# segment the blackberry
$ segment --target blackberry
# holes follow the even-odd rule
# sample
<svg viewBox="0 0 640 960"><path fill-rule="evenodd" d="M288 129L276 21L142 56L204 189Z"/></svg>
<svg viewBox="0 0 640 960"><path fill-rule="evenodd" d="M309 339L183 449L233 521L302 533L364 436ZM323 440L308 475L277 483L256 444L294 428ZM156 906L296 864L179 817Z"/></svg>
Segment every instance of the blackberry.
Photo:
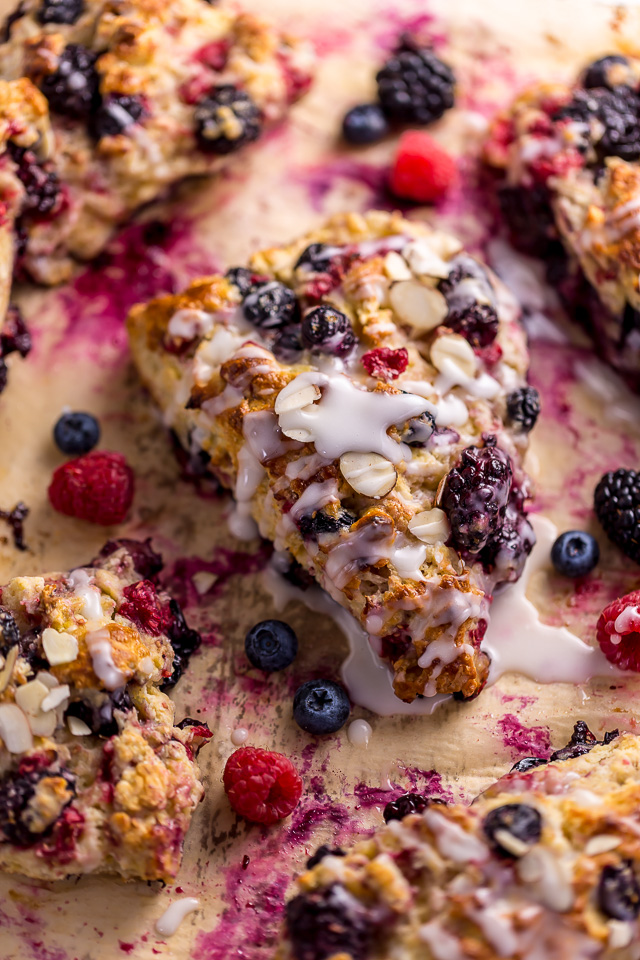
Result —
<svg viewBox="0 0 640 960"><path fill-rule="evenodd" d="M512 469L508 455L495 445L495 439L491 438L484 447L468 447L462 453L458 466L451 470L447 476L441 501L441 508L447 513L452 529L452 539L456 545L470 553L479 553L492 537L497 535L503 522L512 482Z"/></svg>
<svg viewBox="0 0 640 960"><path fill-rule="evenodd" d="M229 282L237 287L243 299L256 290L257 286L255 274L247 268L239 267L235 267L230 269L226 272L225 277Z"/></svg>
<svg viewBox="0 0 640 960"><path fill-rule="evenodd" d="M634 161L640 157L640 102L636 93L627 86L618 86L611 90L601 88L589 90L577 90L570 103L560 108L551 118L555 121L568 119L590 124L594 121L598 121L598 129L602 128L603 132L597 141L592 142L598 160L602 162L608 156L617 156L627 161Z"/></svg>
<svg viewBox="0 0 640 960"><path fill-rule="evenodd" d="M297 299L293 291L280 282L274 281L261 285L253 292L247 295L243 304L244 317L260 329L271 330L280 329L294 323L298 316L298 306Z"/></svg>
<svg viewBox="0 0 640 960"><path fill-rule="evenodd" d="M466 254L461 254L452 261L452 269L448 277L440 281L439 288L445 297L449 308L444 324L455 332L465 337L474 348L488 347L495 340L498 330L495 292L486 272L478 262Z"/></svg>
<svg viewBox="0 0 640 960"><path fill-rule="evenodd" d="M341 510L337 516L333 516L321 510L319 510L312 514L306 514L299 518L298 525L300 532L304 539L315 539L324 534L336 534L342 529L348 529L352 524L356 522L357 517L346 510Z"/></svg>
<svg viewBox="0 0 640 960"><path fill-rule="evenodd" d="M587 725L584 721L576 721L572 735L568 743L563 747L551 754L548 762L557 762L575 758L583 755L589 752L597 745L609 743L619 735L617 730L606 732L602 741L598 741L594 734L590 731Z"/></svg>
<svg viewBox="0 0 640 960"><path fill-rule="evenodd" d="M70 25L76 22L85 9L84 4L84 0L43 0L43 1L37 13L37 18L40 23L45 24L49 23Z"/></svg>
<svg viewBox="0 0 640 960"><path fill-rule="evenodd" d="M536 424L541 409L540 396L536 388L529 386L515 390L507 396L507 415L510 422L526 433L530 432Z"/></svg>
<svg viewBox="0 0 640 960"><path fill-rule="evenodd" d="M509 773L525 773L541 765L546 765L547 761L543 758L537 757L525 757L514 764Z"/></svg>
<svg viewBox="0 0 640 960"><path fill-rule="evenodd" d="M587 89L598 88L607 88L612 90L621 85L634 85L636 81L627 58L621 55L614 54L602 57L589 64L585 70L582 81L582 86Z"/></svg>
<svg viewBox="0 0 640 960"><path fill-rule="evenodd" d="M609 917L621 921L634 921L640 913L640 865L631 859L627 859L618 864L608 864L603 868L598 887L597 894L598 905L604 914Z"/></svg>
<svg viewBox="0 0 640 960"><path fill-rule="evenodd" d="M84 722L89 727L93 734L103 738L109 738L119 733L118 723L114 715L114 710L129 711L134 707L126 687L124 686L101 696L97 701L81 700L71 702L64 715L76 717Z"/></svg>
<svg viewBox="0 0 640 960"><path fill-rule="evenodd" d="M133 95L113 94L103 100L92 119L91 126L91 132L96 139L109 136L115 136L126 132L129 128L140 120L146 113L144 105L140 97Z"/></svg>
<svg viewBox="0 0 640 960"><path fill-rule="evenodd" d="M201 635L195 630L188 627L183 612L175 600L171 599L169 605L173 617L173 621L167 632L174 651L174 657L172 674L162 682L161 689L165 690L174 686L182 675L192 654L199 648L202 642Z"/></svg>
<svg viewBox="0 0 640 960"><path fill-rule="evenodd" d="M321 845L313 855L308 858L306 865L307 869L311 869L319 863L327 856L345 857L345 851L340 848L331 848L327 845Z"/></svg>
<svg viewBox="0 0 640 960"><path fill-rule="evenodd" d="M326 272L332 258L331 248L324 244L315 242L305 248L294 265L294 271L303 266L308 266L311 271L316 272Z"/></svg>
<svg viewBox="0 0 640 960"><path fill-rule="evenodd" d="M421 814L432 804L444 804L444 801L436 797L431 797L416 793L407 793L386 804L383 813L384 821L388 822L392 820L402 820L404 817L414 813Z"/></svg>
<svg viewBox="0 0 640 960"><path fill-rule="evenodd" d="M11 773L0 782L0 832L6 841L21 847L28 847L40 841L50 832L59 814L74 799L75 791L71 778L62 774L54 774L50 771L37 770L28 772L22 775ZM29 828L34 816L29 812L29 805L42 779L64 776L67 786L67 799L58 810L49 812L52 818L41 831L33 831ZM60 791L56 790L56 796L60 797Z"/></svg>
<svg viewBox="0 0 640 960"><path fill-rule="evenodd" d="M503 523L497 533L491 536L487 544L480 554L479 558L487 572L497 572L497 583L516 582L522 574L526 561L536 542L535 534L531 525L516 499L512 497L506 507Z"/></svg>
<svg viewBox="0 0 640 960"><path fill-rule="evenodd" d="M436 429L435 418L430 412L425 412L419 416L408 420L401 433L401 440L412 447L424 447L431 437Z"/></svg>
<svg viewBox="0 0 640 960"><path fill-rule="evenodd" d="M443 324L456 333L462 336L475 348L480 348L490 346L497 336L499 323L497 314L494 308L487 304L476 303L464 311L449 312Z"/></svg>
<svg viewBox="0 0 640 960"><path fill-rule="evenodd" d="M201 150L217 154L228 154L259 138L261 131L260 113L256 105L247 93L239 90L234 85L222 85L212 89L202 101L196 106L194 114L196 140Z"/></svg>
<svg viewBox="0 0 640 960"><path fill-rule="evenodd" d="M14 617L10 612L2 607L0 607L0 652L5 657L9 650L20 641L20 632Z"/></svg>
<svg viewBox="0 0 640 960"><path fill-rule="evenodd" d="M99 77L95 65L98 56L80 44L69 44L64 50L59 58L57 70L43 79L41 89L53 111L75 119L88 119L99 106L100 99L99 88Z"/></svg>
<svg viewBox="0 0 640 960"><path fill-rule="evenodd" d="M389 129L385 114L377 104L364 104L353 107L344 117L342 124L342 133L345 140L349 143L355 145L365 145L374 143L382 139L388 133Z"/></svg>
<svg viewBox="0 0 640 960"><path fill-rule="evenodd" d="M494 808L485 818L483 822L483 831L494 851L502 856L513 857L514 853L509 842L509 838L514 838L517 843L532 846L538 842L541 836L542 828L542 818L536 809L526 804L518 803L513 803Z"/></svg>
<svg viewBox="0 0 640 960"><path fill-rule="evenodd" d="M556 227L551 205L549 189L543 185L537 184L530 187L500 187L498 195L501 210L510 232L513 243L520 250L532 256L546 259L549 251L556 248L558 244Z"/></svg>
<svg viewBox="0 0 640 960"><path fill-rule="evenodd" d="M36 215L45 216L51 213L57 207L60 197L60 185L56 172L45 170L31 150L20 148L10 141L8 145L8 151L17 168L16 175L24 187L25 195L20 215Z"/></svg>
<svg viewBox="0 0 640 960"><path fill-rule="evenodd" d="M153 550L151 538L142 541L125 538L121 538L108 541L101 550L96 559L92 561L92 566L103 566L102 562L120 550L124 550L129 555L134 569L142 579L154 579L163 568L164 564L161 555Z"/></svg>
<svg viewBox="0 0 640 960"><path fill-rule="evenodd" d="M451 69L439 59L431 49L418 46L406 40L398 51L387 61L377 75L378 95L383 111L389 119L404 123L428 124L440 118L454 103L454 92L455 78Z"/></svg>
<svg viewBox="0 0 640 960"><path fill-rule="evenodd" d="M640 563L640 475L634 470L619 469L605 474L596 487L594 497L594 508L599 521L610 540L635 562Z"/></svg>
<svg viewBox="0 0 640 960"><path fill-rule="evenodd" d="M279 330L273 343L272 348L273 353L281 362L289 364L296 362L298 355L302 352L303 348L299 323Z"/></svg>
<svg viewBox="0 0 640 960"><path fill-rule="evenodd" d="M356 344L357 340L349 319L345 314L326 304L322 304L309 310L302 319L301 333L304 346L315 352L325 353L335 356L344 357L352 351Z"/></svg>
<svg viewBox="0 0 640 960"><path fill-rule="evenodd" d="M350 960L365 960L369 953L377 925L371 912L341 885L335 884L329 887L296 896L286 906L286 924L295 960L327 960L337 954L350 956Z"/></svg>

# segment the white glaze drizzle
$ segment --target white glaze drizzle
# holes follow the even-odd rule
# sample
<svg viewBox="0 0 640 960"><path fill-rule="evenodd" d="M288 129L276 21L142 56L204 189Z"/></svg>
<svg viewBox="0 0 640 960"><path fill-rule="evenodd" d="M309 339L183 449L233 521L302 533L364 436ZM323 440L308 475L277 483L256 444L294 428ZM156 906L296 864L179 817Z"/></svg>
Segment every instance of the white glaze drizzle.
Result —
<svg viewBox="0 0 640 960"><path fill-rule="evenodd" d="M242 727L238 727L233 730L230 737L232 743L236 746L240 746L245 743L249 736L249 732L246 728Z"/></svg>
<svg viewBox="0 0 640 960"><path fill-rule="evenodd" d="M126 682L126 675L114 664L109 633L106 628L86 633L85 639L91 656L94 673L104 684L108 690L115 690Z"/></svg>
<svg viewBox="0 0 640 960"><path fill-rule="evenodd" d="M347 736L350 743L355 746L367 748L373 732L370 724L365 719L355 719L349 725L347 729Z"/></svg>
<svg viewBox="0 0 640 960"><path fill-rule="evenodd" d="M200 905L200 901L196 898L186 897L172 902L155 924L155 930L162 937L169 937L174 935L185 918L191 913L198 909Z"/></svg>
<svg viewBox="0 0 640 960"><path fill-rule="evenodd" d="M473 834L464 830L461 826L433 809L427 809L423 814L423 818L434 836L436 847L443 856L452 860L457 863L475 862L482 863L489 857L488 847Z"/></svg>
<svg viewBox="0 0 640 960"><path fill-rule="evenodd" d="M77 597L82 600L82 605L81 613L87 621L101 620L103 617L103 612L101 602L101 591L92 583L93 575L84 569L78 568L70 572L69 578L74 588L74 591Z"/></svg>

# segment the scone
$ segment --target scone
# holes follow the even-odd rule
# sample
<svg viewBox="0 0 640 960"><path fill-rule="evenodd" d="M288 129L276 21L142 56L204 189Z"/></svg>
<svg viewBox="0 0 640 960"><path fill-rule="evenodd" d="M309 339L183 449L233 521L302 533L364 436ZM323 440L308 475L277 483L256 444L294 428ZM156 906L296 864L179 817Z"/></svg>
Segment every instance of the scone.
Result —
<svg viewBox="0 0 640 960"><path fill-rule="evenodd" d="M233 268L224 276L202 278L179 295L164 297L133 309L128 322L132 352L143 380L193 463L211 471L236 496L231 531L248 537L258 532L288 554L364 626L376 651L392 666L396 695L406 701L443 692L472 697L487 679L488 659L481 647L495 585L518 578L535 539L523 509L530 489L521 461L538 409L537 393L526 385L528 354L517 306L504 287L452 237L394 214L341 215L290 245L255 254L248 268Z"/></svg>
<svg viewBox="0 0 640 960"><path fill-rule="evenodd" d="M611 733L600 744L581 722L568 746L552 755L550 763L527 757L468 807L431 802L423 812L392 821L347 852L320 850L313 866L299 877L296 895L288 903L279 960L496 960L606 960L632 960L640 955L640 744L637 735Z"/></svg>
<svg viewBox="0 0 640 960"><path fill-rule="evenodd" d="M640 91L640 61L613 54L589 65L574 85L544 83L520 95L509 109L495 120L484 156L497 172L501 205L516 247L547 260L549 281L557 289L570 314L593 336L601 356L624 377L633 390L640 390Z"/></svg>
<svg viewBox="0 0 640 960"><path fill-rule="evenodd" d="M0 869L49 880L91 872L117 874L122 878L171 881L180 866L184 836L203 791L194 755L211 734L205 725L189 719L175 725L173 701L160 688L175 679L173 638L180 650L188 630L178 605L153 584L160 560L147 543L111 541L92 565L63 574L16 578L3 587L0 596L0 766Z"/></svg>
<svg viewBox="0 0 640 960"><path fill-rule="evenodd" d="M48 285L68 278L74 258L85 260L97 256L114 230L140 206L156 199L181 178L218 171L233 152L258 139L266 128L283 117L291 103L309 87L312 60L308 46L280 34L251 14L239 13L236 7L191 0L22 0L5 24L5 41L0 47L0 125L2 228L0 235L1 289L0 313L3 317L14 255L16 271Z"/></svg>

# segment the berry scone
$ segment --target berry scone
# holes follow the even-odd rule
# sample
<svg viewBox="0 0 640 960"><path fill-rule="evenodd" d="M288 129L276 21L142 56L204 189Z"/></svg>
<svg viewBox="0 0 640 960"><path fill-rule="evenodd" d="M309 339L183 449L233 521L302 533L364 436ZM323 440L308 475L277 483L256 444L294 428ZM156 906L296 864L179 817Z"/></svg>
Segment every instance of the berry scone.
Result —
<svg viewBox="0 0 640 960"><path fill-rule="evenodd" d="M407 805L423 810L394 820L348 851L321 849L297 882L297 894L288 903L279 960L454 960L535 960L588 960L600 958L631 960L640 956L640 745L637 735L611 733L600 742L580 722L569 745L553 754L549 762L527 757L468 807L413 797Z"/></svg>
<svg viewBox="0 0 640 960"><path fill-rule="evenodd" d="M172 880L180 865L184 836L203 791L194 754L211 735L206 726L188 719L176 726L173 703L161 688L175 681L173 642L180 653L196 645L177 604L153 584L161 562L148 543L110 541L92 565L63 574L15 578L2 588L0 599L1 670L0 675L0 869L45 879L97 872L147 880Z"/></svg>
<svg viewBox="0 0 640 960"><path fill-rule="evenodd" d="M496 119L484 155L497 172L501 205L516 246L547 261L549 277L570 312L593 337L603 358L636 390L640 390L640 286L638 278L640 250L640 61L612 54L589 65L574 85L544 83L521 94L509 110Z"/></svg>
<svg viewBox="0 0 640 960"><path fill-rule="evenodd" d="M74 258L85 260L98 255L116 226L183 177L216 172L228 159L228 155L258 139L264 129L284 116L289 105L309 87L312 61L308 46L284 36L251 14L239 13L235 7L190 0L22 0L5 24L5 41L0 47L0 143L1 157L0 196L4 212L0 236L3 289L6 297L14 249L16 270L48 285L68 278Z"/></svg>
<svg viewBox="0 0 640 960"><path fill-rule="evenodd" d="M406 701L439 693L473 696L487 679L488 659L481 647L495 585L518 578L535 539L523 507L530 491L521 461L539 406L536 391L526 385L528 354L517 306L502 284L452 237L394 214L340 215L290 245L256 253L249 266L197 281L179 295L164 297L133 309L128 322L133 354L142 377L192 463L209 470L236 496L231 531L248 537L258 532L286 552L365 627L376 652L392 666L396 695Z"/></svg>

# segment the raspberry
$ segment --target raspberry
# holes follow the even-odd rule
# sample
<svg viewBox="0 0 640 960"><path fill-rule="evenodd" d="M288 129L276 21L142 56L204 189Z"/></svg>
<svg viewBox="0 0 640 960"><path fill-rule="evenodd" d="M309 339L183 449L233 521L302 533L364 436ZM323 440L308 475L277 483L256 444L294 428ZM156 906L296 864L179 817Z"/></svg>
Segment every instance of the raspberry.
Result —
<svg viewBox="0 0 640 960"><path fill-rule="evenodd" d="M362 363L369 375L382 380L395 379L406 370L408 363L408 352L406 348L393 349L387 348L376 348L365 353L362 357Z"/></svg>
<svg viewBox="0 0 640 960"><path fill-rule="evenodd" d="M121 615L129 619L141 630L153 636L157 636L165 632L172 623L173 617L168 605L163 605L157 594L154 584L149 580L141 580L126 587L123 592L125 599L121 604L118 611Z"/></svg>
<svg viewBox="0 0 640 960"><path fill-rule="evenodd" d="M622 669L640 672L640 589L614 601L605 608L599 618L596 629L598 642L607 659Z"/></svg>
<svg viewBox="0 0 640 960"><path fill-rule="evenodd" d="M421 203L431 203L442 199L457 180L457 171L455 160L432 138L427 134L419 131L410 131L402 135L389 181L392 192L397 196Z"/></svg>
<svg viewBox="0 0 640 960"><path fill-rule="evenodd" d="M122 454L104 451L96 451L72 460L58 467L54 473L48 492L53 508L63 514L107 526L120 523L124 520L132 504L134 493L134 474Z"/></svg>
<svg viewBox="0 0 640 960"><path fill-rule="evenodd" d="M235 812L251 821L270 825L290 815L299 802L302 792L302 780L290 760L281 754L258 748L242 747L233 753L227 761L223 776L223 784L231 805Z"/></svg>

